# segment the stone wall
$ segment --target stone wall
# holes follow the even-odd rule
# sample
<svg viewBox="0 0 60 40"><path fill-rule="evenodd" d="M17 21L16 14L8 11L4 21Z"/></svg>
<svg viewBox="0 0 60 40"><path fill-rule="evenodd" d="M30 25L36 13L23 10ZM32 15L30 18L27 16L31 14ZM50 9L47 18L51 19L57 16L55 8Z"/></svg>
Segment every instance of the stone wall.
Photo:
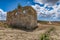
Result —
<svg viewBox="0 0 60 40"><path fill-rule="evenodd" d="M28 29L32 29L36 27L37 27L37 14L35 10L31 7L30 6L26 6L26 7L21 8L23 9L19 8L17 9L7 13L7 24L13 26L20 27L24 27ZM21 10L21 11L20 12L20 10Z"/></svg>

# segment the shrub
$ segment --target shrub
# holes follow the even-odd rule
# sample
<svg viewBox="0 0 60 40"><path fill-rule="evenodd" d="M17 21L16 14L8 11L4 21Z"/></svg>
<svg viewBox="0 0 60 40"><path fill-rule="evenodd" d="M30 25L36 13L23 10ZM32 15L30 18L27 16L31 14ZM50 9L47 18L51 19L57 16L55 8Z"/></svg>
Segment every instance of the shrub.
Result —
<svg viewBox="0 0 60 40"><path fill-rule="evenodd" d="M40 40L52 40L52 38L50 36L50 32L55 30L55 28L53 27L51 28L43 34L40 36Z"/></svg>

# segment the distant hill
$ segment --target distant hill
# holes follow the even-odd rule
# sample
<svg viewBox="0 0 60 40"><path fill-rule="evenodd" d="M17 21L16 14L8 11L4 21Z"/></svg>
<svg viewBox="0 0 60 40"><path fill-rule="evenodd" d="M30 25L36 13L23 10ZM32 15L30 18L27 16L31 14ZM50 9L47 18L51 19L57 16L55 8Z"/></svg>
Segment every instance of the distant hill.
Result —
<svg viewBox="0 0 60 40"><path fill-rule="evenodd" d="M51 25L60 25L60 21L50 21L51 23ZM44 21L38 20L38 23L45 24L49 24L49 21Z"/></svg>

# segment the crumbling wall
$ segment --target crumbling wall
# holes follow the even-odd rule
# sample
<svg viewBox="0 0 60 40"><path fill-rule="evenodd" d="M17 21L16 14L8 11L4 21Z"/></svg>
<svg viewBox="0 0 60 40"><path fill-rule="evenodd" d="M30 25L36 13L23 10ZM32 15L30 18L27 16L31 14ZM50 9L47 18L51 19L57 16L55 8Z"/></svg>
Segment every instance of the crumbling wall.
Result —
<svg viewBox="0 0 60 40"><path fill-rule="evenodd" d="M31 7L29 6L27 6L23 8L23 12L19 10L22 10L20 9L15 10L11 12L8 12L7 15L7 23L8 25L12 25L18 27L24 27L28 29L32 29L36 27L37 27L37 14L35 10ZM24 13L24 11L25 11L25 12Z"/></svg>

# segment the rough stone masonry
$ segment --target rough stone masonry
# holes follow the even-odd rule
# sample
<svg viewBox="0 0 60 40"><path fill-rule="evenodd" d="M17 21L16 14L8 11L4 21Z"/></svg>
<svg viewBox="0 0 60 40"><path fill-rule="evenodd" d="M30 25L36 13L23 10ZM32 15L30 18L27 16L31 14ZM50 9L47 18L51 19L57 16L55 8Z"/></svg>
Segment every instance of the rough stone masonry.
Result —
<svg viewBox="0 0 60 40"><path fill-rule="evenodd" d="M37 14L35 10L30 6L26 6L24 7L18 6L18 8L14 10L7 13L7 23L8 25L17 27L21 28L22 26L22 28L33 29L37 27Z"/></svg>

